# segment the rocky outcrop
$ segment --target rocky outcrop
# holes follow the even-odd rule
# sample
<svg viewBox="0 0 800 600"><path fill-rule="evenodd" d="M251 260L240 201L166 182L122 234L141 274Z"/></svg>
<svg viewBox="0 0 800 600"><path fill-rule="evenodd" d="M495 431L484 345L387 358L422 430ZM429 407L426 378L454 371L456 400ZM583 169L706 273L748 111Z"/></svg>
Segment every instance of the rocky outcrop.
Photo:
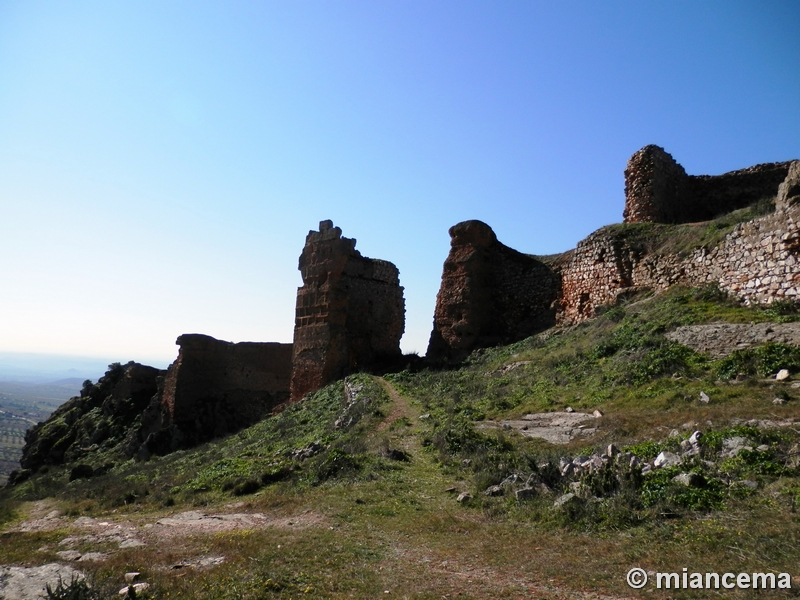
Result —
<svg viewBox="0 0 800 600"><path fill-rule="evenodd" d="M780 184L776 201L776 210L783 210L800 203L800 161L793 161L790 166L786 179Z"/></svg>
<svg viewBox="0 0 800 600"><path fill-rule="evenodd" d="M142 425L128 443L128 452L145 458L152 454L162 454L201 443L239 430L255 423L289 399L292 352L292 344L243 342L234 344L201 334L183 334L175 341L180 347L178 358L169 368L156 395L142 418Z"/></svg>
<svg viewBox="0 0 800 600"><path fill-rule="evenodd" d="M508 343L523 338L554 324L555 304L560 285L560 277L548 266L534 258L507 247L500 242L491 228L481 221L473 220L460 223L450 229L451 250L444 264L441 286L437 298L433 327L427 353L428 358L460 360L476 348Z"/></svg>
<svg viewBox="0 0 800 600"><path fill-rule="evenodd" d="M738 350L744 350L762 345L767 343L800 346L800 323L759 323L755 324L735 323L714 323L702 325L683 326L665 334L666 338L708 355L715 359L723 358Z"/></svg>
<svg viewBox="0 0 800 600"><path fill-rule="evenodd" d="M654 145L649 145L634 153L630 159L625 170L625 188L626 200L623 218L626 223L652 222L657 223L684 223L704 221L749 205L760 200L775 198L779 187L788 175L792 161L777 163L766 163L716 176L700 175L691 177L664 149Z"/></svg>
<svg viewBox="0 0 800 600"><path fill-rule="evenodd" d="M71 399L57 409L48 420L29 429L25 437L26 442L20 463L23 470L10 476L10 482L21 480L45 466L84 461L94 462L98 454L119 444L128 434L131 426L146 408L157 389L157 380L165 371L132 362L125 365L114 363L97 383L86 382L80 396ZM104 465L94 464L93 472Z"/></svg>
<svg viewBox="0 0 800 600"><path fill-rule="evenodd" d="M391 262L364 257L355 248L356 240L342 237L340 228L334 227L331 221L321 221L319 231L309 231L299 262L303 283L297 295L291 392L292 401L299 401L307 394L350 373L371 368L396 359L401 355L399 343L404 330L404 306L403 289L399 284L399 272Z"/></svg>

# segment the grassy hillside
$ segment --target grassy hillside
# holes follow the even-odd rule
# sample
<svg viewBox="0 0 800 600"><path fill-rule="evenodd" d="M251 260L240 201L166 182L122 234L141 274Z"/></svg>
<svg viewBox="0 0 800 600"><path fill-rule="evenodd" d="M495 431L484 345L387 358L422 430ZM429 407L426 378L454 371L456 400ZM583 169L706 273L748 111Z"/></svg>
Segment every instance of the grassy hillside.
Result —
<svg viewBox="0 0 800 600"><path fill-rule="evenodd" d="M744 308L713 290L674 289L658 296L634 298L577 327L550 331L510 346L475 352L459 369L405 371L380 377L358 375L332 385L275 416L229 438L141 463L122 460L111 451L88 458L99 466L113 459L115 467L99 477L69 481L70 467L51 469L1 494L3 564L31 565L64 560L64 551L105 553L104 561L73 563L89 574L102 598L115 596L125 571L142 571L152 598L587 598L608 597L707 598L719 591L629 589L624 576L634 565L652 571L787 572L799 576L800 526L795 510L800 493L798 411L800 388L773 379L780 367L800 374L800 351L781 344L740 352L718 361L666 340L664 333L680 325L718 321L751 322L796 320L792 307ZM528 415L569 409L604 413L567 445L554 445L503 425ZM695 430L703 432L695 452L682 463L648 471L644 466L662 451L681 453ZM611 443L621 452L592 467L563 473L563 459L606 454ZM727 598L753 597L751 590L724 590ZM775 598L794 597L796 589L764 592ZM683 474L695 483L686 485L674 479ZM730 453L734 438L745 448Z"/></svg>

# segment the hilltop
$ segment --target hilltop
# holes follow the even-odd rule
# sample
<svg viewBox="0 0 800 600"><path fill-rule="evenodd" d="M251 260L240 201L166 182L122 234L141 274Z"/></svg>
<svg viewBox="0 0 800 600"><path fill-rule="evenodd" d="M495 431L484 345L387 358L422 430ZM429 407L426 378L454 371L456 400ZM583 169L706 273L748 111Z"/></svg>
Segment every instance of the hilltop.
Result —
<svg viewBox="0 0 800 600"><path fill-rule="evenodd" d="M660 147L645 147L628 162L626 222L600 229L567 253L550 257L528 256L503 245L487 224L469 220L451 228L451 251L445 263L427 358L401 357L404 303L397 269L388 261L364 258L329 220L309 234L299 262L305 285L298 292L295 344L231 343L196 334L181 335L179 359L166 371L120 362L27 434L21 469L0 495L5 581L15 581L44 565L64 579L87 574L96 597L112 597L123 585L125 572L140 572L138 597L229 598L513 597L570 598L675 597L651 586L636 592L624 582L630 567L662 572L772 573L796 590L800 530L795 512L800 490L800 381L800 308L797 302L800 162L763 165L717 177L689 176ZM697 197L710 197L708 210L732 209L699 223ZM678 590L677 597L709 597L702 589ZM770 590L775 597L792 597L793 591Z"/></svg>

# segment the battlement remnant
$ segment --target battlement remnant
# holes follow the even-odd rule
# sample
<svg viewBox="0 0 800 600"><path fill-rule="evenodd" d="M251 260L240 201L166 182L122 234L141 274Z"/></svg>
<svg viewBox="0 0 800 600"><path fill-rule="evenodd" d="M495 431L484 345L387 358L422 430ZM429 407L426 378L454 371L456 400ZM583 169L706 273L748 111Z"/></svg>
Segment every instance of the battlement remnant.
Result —
<svg viewBox="0 0 800 600"><path fill-rule="evenodd" d="M399 272L395 265L387 261L367 258L355 250L356 240L342 237L340 229L328 220L320 222L319 231L309 231L299 262L303 283L297 294L291 391L291 400L295 401L333 381L358 370L371 368L401 355L399 343L404 331L405 308L402 288L399 284Z"/></svg>
<svg viewBox="0 0 800 600"><path fill-rule="evenodd" d="M624 222L684 223L705 221L765 199L775 198L781 183L786 179L792 161L761 164L716 176L702 175L697 176L687 175L683 167L674 160L672 156L659 146L649 144L632 155L625 170L625 190L626 200L623 216Z"/></svg>
<svg viewBox="0 0 800 600"><path fill-rule="evenodd" d="M427 358L460 360L476 348L508 343L521 339L554 324L555 304L561 284L559 275L547 265L533 257L516 251L499 242L492 228L479 220L469 220L450 227L451 248L444 265L441 285L437 298L433 327L427 352Z"/></svg>
<svg viewBox="0 0 800 600"><path fill-rule="evenodd" d="M157 393L142 417L142 426L130 443L128 452L146 458L153 454L164 454L180 448L191 447L214 438L235 432L257 422L289 399L292 352L292 344L251 342L232 343L201 334L183 334L175 341L180 347L177 359L170 365Z"/></svg>

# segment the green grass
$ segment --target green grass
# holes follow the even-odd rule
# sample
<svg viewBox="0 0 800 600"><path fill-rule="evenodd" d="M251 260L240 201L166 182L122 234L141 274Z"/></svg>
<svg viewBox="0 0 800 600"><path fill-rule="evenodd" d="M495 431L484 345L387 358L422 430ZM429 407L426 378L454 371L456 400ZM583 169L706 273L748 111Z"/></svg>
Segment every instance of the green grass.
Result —
<svg viewBox="0 0 800 600"><path fill-rule="evenodd" d="M473 354L459 369L405 371L380 378L357 374L347 381L361 389L352 403L340 381L273 417L225 439L144 462L119 460L106 475L68 483L69 469L53 467L14 488L0 492L3 564L30 565L55 560L61 538L82 533L73 520L86 515L132 527L143 536L159 518L183 511L263 513L265 525L226 531L186 531L162 543L122 550L107 542L108 561L85 567L98 587L109 591L122 587L121 573L141 570L155 598L242 599L283 598L523 598L565 598L590 593L640 598L625 585L624 575L633 565L660 571L794 571L800 546L800 480L793 461L799 434L791 430L765 430L733 420L798 418L799 390L760 377L780 367L796 368L794 350L776 346L760 348L738 358L734 367L669 342L663 335L676 326L718 321L757 322L794 315L791 308L744 308L713 289L676 288L657 296L641 296L607 309L594 321ZM703 431L701 456L687 467L658 470L649 475L633 469L603 469L580 479L585 496L561 512L553 509L553 500L570 488L554 467L560 457L597 451L612 443L645 459L676 448L695 428ZM508 431L479 429L480 422L569 407L604 411L597 434L558 447ZM485 497L482 491L513 473L534 474L554 492L519 502L511 495ZM41 500L67 515L55 531L11 531ZM732 436L746 437L755 450L722 459L723 441ZM201 570L171 569L177 562L210 556L225 556L224 563ZM687 468L705 479L702 487L686 488L672 479ZM640 597L704 598L698 590L682 590L670 596L653 589ZM744 369L753 375L740 383L724 376ZM472 501L455 502L459 492L472 492ZM408 460L391 460L391 449L403 452ZM770 401L778 394L789 401L780 407ZM731 590L730 598L748 598L744 591ZM698 401L701 390L711 397L709 405ZM755 480L757 490L737 482ZM793 597L776 589L770 597ZM79 549L87 551L98 544L86 542Z"/></svg>

